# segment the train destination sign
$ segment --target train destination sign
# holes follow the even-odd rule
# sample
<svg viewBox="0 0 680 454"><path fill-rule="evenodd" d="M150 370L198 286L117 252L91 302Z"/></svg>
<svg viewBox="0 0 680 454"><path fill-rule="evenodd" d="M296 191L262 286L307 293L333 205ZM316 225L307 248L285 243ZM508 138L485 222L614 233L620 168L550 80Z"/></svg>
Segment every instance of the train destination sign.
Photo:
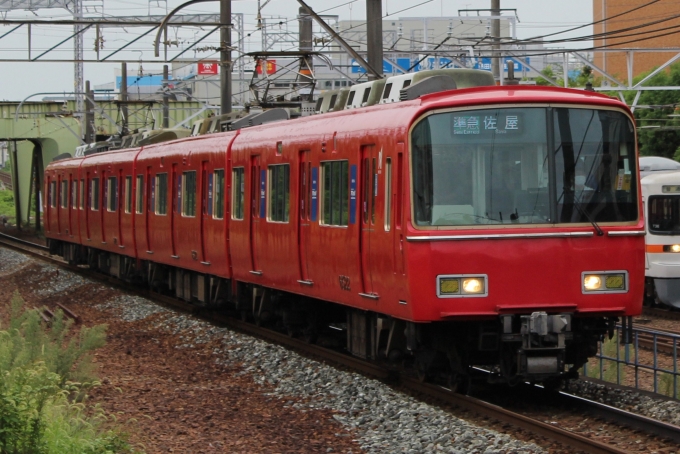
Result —
<svg viewBox="0 0 680 454"><path fill-rule="evenodd" d="M521 125L520 118L516 113L502 116L482 115L467 115L453 116L453 135L479 135L482 131L489 132L494 132L498 134L513 133L520 132Z"/></svg>

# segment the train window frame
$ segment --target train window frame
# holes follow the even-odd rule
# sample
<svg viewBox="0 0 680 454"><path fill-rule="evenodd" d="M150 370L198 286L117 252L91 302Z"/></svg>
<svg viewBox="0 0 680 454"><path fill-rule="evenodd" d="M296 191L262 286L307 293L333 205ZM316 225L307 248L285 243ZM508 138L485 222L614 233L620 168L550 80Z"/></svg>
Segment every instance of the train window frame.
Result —
<svg viewBox="0 0 680 454"><path fill-rule="evenodd" d="M672 236L678 234L679 229L663 229L652 223L660 221L658 217L651 214L656 208L656 203L663 203L667 205L671 204L676 206L680 205L680 194L673 194L665 193L663 194L654 194L649 196L645 208L645 215L648 232L653 235L664 236ZM671 220L678 217L679 210L674 210L673 207L664 206L663 208L657 211L663 211L671 214ZM668 219L662 219L662 221L668 221ZM673 225L679 225L674 223Z"/></svg>
<svg viewBox="0 0 680 454"><path fill-rule="evenodd" d="M232 211L231 218L235 220L243 220L245 215L245 167L234 167L232 170Z"/></svg>
<svg viewBox="0 0 680 454"><path fill-rule="evenodd" d="M69 180L65 178L61 180L61 186L59 195L60 201L60 207L63 208L68 208L69 194Z"/></svg>
<svg viewBox="0 0 680 454"><path fill-rule="evenodd" d="M85 179L80 179L79 196L79 202L78 206L79 210L84 210L85 204Z"/></svg>
<svg viewBox="0 0 680 454"><path fill-rule="evenodd" d="M349 223L349 160L342 160L320 161L321 172L320 181L320 212L319 221L320 225L332 227L348 227ZM341 179L337 182L333 180ZM335 179L332 175L336 175Z"/></svg>
<svg viewBox="0 0 680 454"><path fill-rule="evenodd" d="M116 212L118 203L118 178L115 176L111 176L107 178L107 183L106 202L107 212Z"/></svg>
<svg viewBox="0 0 680 454"><path fill-rule="evenodd" d="M129 215L132 211L132 175L125 175L125 184L124 188L125 196L125 208L124 212Z"/></svg>
<svg viewBox="0 0 680 454"><path fill-rule="evenodd" d="M75 209L76 208L78 207L78 195L79 183L77 179L72 180L71 189L71 207Z"/></svg>
<svg viewBox="0 0 680 454"><path fill-rule="evenodd" d="M268 165L267 192L267 222L288 223L290 216L290 164L285 164Z"/></svg>
<svg viewBox="0 0 680 454"><path fill-rule="evenodd" d="M196 199L197 195L197 172L193 170L182 172L182 190L181 213L182 217L195 217L196 213L197 203Z"/></svg>
<svg viewBox="0 0 680 454"><path fill-rule="evenodd" d="M100 186L99 181L99 177L95 177L90 180L90 207L91 211L99 211Z"/></svg>
<svg viewBox="0 0 680 454"><path fill-rule="evenodd" d="M212 215L213 219L224 219L225 205L224 207L225 197L225 168L220 169L215 169L213 172L213 206Z"/></svg>
<svg viewBox="0 0 680 454"><path fill-rule="evenodd" d="M49 190L49 198L50 204L49 202L50 207L55 208L56 208L56 199L57 201L56 194L56 181L52 180L50 183Z"/></svg>
<svg viewBox="0 0 680 454"><path fill-rule="evenodd" d="M634 131L633 120L629 114L620 108L601 105L583 105L567 102L556 102L554 103L531 103L515 105L506 105L491 103L477 106L457 108L444 108L426 112L412 122L409 128L408 156L410 180L410 194L413 200L409 208L411 212L413 227L418 230L453 230L471 228L497 228L493 226L504 224L512 224L519 228L534 228L539 225L583 225L592 224L585 215L581 215L582 219L573 221L565 221L558 216L560 207L559 194L554 192L562 186L559 178L561 174L554 161L558 158L548 157L552 148L557 147L554 123L558 117L558 110L587 110L620 115L615 120L628 119L621 125L628 125L628 131ZM547 174L550 178L547 185L527 186L526 190L537 190L536 194L542 194L546 191L549 198L545 204L545 212L540 212L530 220L514 223L512 216L500 221L488 218L488 223L476 213L460 212L463 218L465 214L474 221L443 223L435 221L419 221L414 174L417 166L415 154L414 132L418 126L430 116L441 114L481 115L475 111L515 109L542 109L545 113L545 122L552 122L550 125L546 124L546 132L554 131L545 138L545 143L539 142L542 148L536 148L537 152L543 153L544 158L543 162L548 165ZM631 158L635 153L635 144L625 134L633 134L624 132L618 138L619 159L624 161L626 174L631 168L634 174L638 164ZM636 204L628 204L635 209L636 219L593 219L600 225L634 224L639 221L641 214ZM629 192L630 197L635 198L640 186L632 184L623 189ZM520 135L515 141L506 142L518 149L517 145L522 143ZM476 133L467 134L472 140L477 138ZM581 210L575 209L574 213L580 214ZM499 149L504 144L496 144ZM532 131L529 127L525 131ZM462 142L465 146L470 144ZM449 148L457 148L450 145Z"/></svg>
<svg viewBox="0 0 680 454"><path fill-rule="evenodd" d="M144 175L139 173L136 177L135 198L135 214L144 214Z"/></svg>
<svg viewBox="0 0 680 454"><path fill-rule="evenodd" d="M164 173L156 173L154 180L155 183L154 188L154 194L153 194L155 202L154 207L154 214L161 216L167 215L168 197L168 172Z"/></svg>

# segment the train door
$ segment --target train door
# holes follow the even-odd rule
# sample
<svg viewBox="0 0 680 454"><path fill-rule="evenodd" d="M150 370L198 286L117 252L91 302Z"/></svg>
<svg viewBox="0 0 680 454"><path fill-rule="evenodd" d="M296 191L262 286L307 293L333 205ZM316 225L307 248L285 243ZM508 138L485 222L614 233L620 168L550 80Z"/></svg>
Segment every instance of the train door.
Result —
<svg viewBox="0 0 680 454"><path fill-rule="evenodd" d="M62 217L64 213L64 210L62 206L63 196L63 183L65 180L63 175L58 175L57 178L55 199L56 201L55 205L56 209L57 217L57 231L59 235L63 234L62 221Z"/></svg>
<svg viewBox="0 0 680 454"><path fill-rule="evenodd" d="M200 246L201 250L200 259L202 263L208 263L209 261L206 255L206 242L205 237L206 221L208 216L212 216L213 189L214 185L212 173L208 178L208 161L202 161L201 166L201 171L200 180L197 185L197 191L200 191L196 198L200 205L197 210L198 216L200 216L200 225L199 229L200 239Z"/></svg>
<svg viewBox="0 0 680 454"><path fill-rule="evenodd" d="M150 242L150 221L152 210L155 210L155 178L152 178L151 169L150 166L146 168L146 176L145 174L146 181L146 192L147 208L144 213L145 219L145 229L146 249L147 253L152 253L152 246Z"/></svg>
<svg viewBox="0 0 680 454"><path fill-rule="evenodd" d="M75 210L77 210L77 191L78 181L73 174L69 174L70 183L69 206L68 215L69 233L70 237L74 237L76 220L74 218L76 214Z"/></svg>
<svg viewBox="0 0 680 454"><path fill-rule="evenodd" d="M404 273L404 256L403 252L404 244L404 238L402 226L404 196L403 191L404 179L403 174L404 146L404 142L398 142L397 149L396 160L393 171L396 177L392 178L395 185L391 186L392 198L391 208L394 214L394 223L393 258L394 272L399 275Z"/></svg>
<svg viewBox="0 0 680 454"><path fill-rule="evenodd" d="M117 213L118 245L121 249L125 246L122 226L124 210L124 201L128 195L127 190L126 181L123 175L122 169L119 169L116 178L117 178L115 188L117 192L115 200Z"/></svg>
<svg viewBox="0 0 680 454"><path fill-rule="evenodd" d="M317 173L317 168L312 169L310 159L310 150L300 151L299 170L299 199L298 208L299 212L298 221L298 252L300 268L300 283L310 285L314 282L310 281L307 257L307 252L309 247L310 229L310 223L316 219L316 213L312 213L313 209L312 204L312 192L316 196L316 187L317 177L312 178L312 172Z"/></svg>
<svg viewBox="0 0 680 454"><path fill-rule="evenodd" d="M362 161L361 166L361 220L360 249L362 276L363 289L362 296L374 296L372 276L372 261L371 239L375 236L376 220L376 203L378 187L378 163L374 145L366 145L361 148Z"/></svg>
<svg viewBox="0 0 680 454"><path fill-rule="evenodd" d="M260 168L260 155L253 155L250 161L250 201L250 244L251 272L255 274L262 274L258 267L258 263L256 255L257 247L256 241L260 226L259 224L265 216L265 206L264 199L266 195L265 188L266 180Z"/></svg>
<svg viewBox="0 0 680 454"><path fill-rule="evenodd" d="M177 164L173 163L170 179L171 183L171 201L170 224L171 252L172 258L179 258L176 247L177 242L176 237L177 233L176 228L175 217L178 216L181 209L181 192L182 188L181 179L181 174L177 170Z"/></svg>
<svg viewBox="0 0 680 454"><path fill-rule="evenodd" d="M93 183L91 182L93 181L89 171L87 172L85 182L85 190L84 194L86 198L86 202L84 208L85 213L84 213L86 232L86 237L89 241L91 238L90 221L92 202L92 191L91 187Z"/></svg>

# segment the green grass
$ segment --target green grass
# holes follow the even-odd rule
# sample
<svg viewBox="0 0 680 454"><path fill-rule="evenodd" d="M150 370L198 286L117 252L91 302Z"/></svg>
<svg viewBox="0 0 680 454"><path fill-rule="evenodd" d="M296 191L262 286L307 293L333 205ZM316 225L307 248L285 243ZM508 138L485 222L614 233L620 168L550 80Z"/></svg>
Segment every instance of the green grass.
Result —
<svg viewBox="0 0 680 454"><path fill-rule="evenodd" d="M13 194L12 190L0 190L0 216L6 216L9 222L14 224L15 218L15 206Z"/></svg>
<svg viewBox="0 0 680 454"><path fill-rule="evenodd" d="M87 454L126 453L134 452L118 429L111 429L113 421L100 407L87 405L86 390L99 385L94 375L91 355L94 350L104 345L106 325L101 325L72 332L73 323L58 311L48 327L44 324L38 310L25 310L22 298L16 292L12 300L12 313L9 322L0 321L0 453L15 454L27 453L42 454L81 453Z"/></svg>

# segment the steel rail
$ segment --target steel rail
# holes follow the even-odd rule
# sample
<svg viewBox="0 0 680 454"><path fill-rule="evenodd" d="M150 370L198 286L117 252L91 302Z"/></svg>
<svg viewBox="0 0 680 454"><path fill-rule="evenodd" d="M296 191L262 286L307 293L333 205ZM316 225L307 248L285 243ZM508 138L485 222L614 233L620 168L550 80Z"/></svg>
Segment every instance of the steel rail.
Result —
<svg viewBox="0 0 680 454"><path fill-rule="evenodd" d="M680 444L680 427L641 415L625 411L618 408L567 393L560 392L560 398L564 400L570 406L576 404L586 408L590 411L603 419L651 434L673 441Z"/></svg>

